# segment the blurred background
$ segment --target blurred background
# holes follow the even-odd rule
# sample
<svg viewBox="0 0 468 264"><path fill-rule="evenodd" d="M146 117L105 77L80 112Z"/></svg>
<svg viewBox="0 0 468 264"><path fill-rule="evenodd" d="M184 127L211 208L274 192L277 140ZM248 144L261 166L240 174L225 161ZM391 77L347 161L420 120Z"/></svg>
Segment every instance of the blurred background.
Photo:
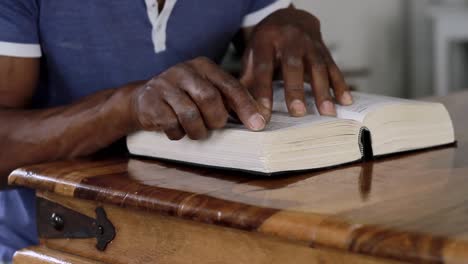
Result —
<svg viewBox="0 0 468 264"><path fill-rule="evenodd" d="M348 82L355 90L409 98L417 98L435 95L444 95L462 89L468 89L468 21L468 0L301 0L293 0L296 7L307 10L320 18L324 37L337 62L345 73Z"/></svg>
<svg viewBox="0 0 468 264"><path fill-rule="evenodd" d="M353 0L349 1L335 0L294 0L296 7L310 11L321 19L323 27L323 33L326 40L333 48L336 59L345 72L359 72L364 73L357 76L348 75L349 82L353 84L360 90L378 93L412 98L433 95L442 95L468 87L467 75L468 51L468 0Z"/></svg>

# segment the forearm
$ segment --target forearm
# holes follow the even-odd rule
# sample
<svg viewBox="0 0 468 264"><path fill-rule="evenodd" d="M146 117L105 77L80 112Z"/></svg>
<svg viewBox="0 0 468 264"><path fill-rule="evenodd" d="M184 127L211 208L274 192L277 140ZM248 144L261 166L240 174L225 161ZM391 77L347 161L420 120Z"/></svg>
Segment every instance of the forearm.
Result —
<svg viewBox="0 0 468 264"><path fill-rule="evenodd" d="M77 157L93 153L100 149L109 145L115 141L136 129L131 113L130 93L135 89L134 84L123 88L106 90L88 97L72 105L42 110L0 110L0 164L0 176L5 178L10 171L20 166L66 158ZM7 182L4 178L1 182Z"/></svg>

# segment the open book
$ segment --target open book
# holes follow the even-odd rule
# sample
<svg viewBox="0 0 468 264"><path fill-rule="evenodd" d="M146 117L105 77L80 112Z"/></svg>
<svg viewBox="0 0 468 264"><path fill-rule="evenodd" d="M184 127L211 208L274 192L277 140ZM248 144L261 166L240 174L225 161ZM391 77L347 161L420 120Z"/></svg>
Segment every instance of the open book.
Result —
<svg viewBox="0 0 468 264"><path fill-rule="evenodd" d="M289 117L281 87L275 92L273 116L267 128L261 132L252 132L237 124L229 124L225 129L212 132L208 139L201 141L193 141L187 138L177 141L170 141L163 133L147 132L138 132L127 137L127 145L130 153L134 154L210 166L249 171L266 174L299 170L317 169L357 161L365 157L378 156L454 143L454 131L449 114L442 104L401 99L353 92L354 104L350 106L337 106L338 118L320 116L312 99L310 86L306 85L308 116L301 118Z"/></svg>

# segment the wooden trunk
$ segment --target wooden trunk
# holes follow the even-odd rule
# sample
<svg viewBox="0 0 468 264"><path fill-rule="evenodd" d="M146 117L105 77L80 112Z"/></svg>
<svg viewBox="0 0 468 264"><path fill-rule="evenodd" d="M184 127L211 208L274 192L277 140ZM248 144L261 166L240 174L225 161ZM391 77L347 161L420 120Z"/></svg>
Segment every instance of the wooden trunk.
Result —
<svg viewBox="0 0 468 264"><path fill-rule="evenodd" d="M338 263L468 263L468 218L466 196L468 189L468 123L465 116L468 111L468 92L439 100L446 103L454 121L459 145L386 157L372 162L343 166L325 171L308 172L270 178L256 178L246 173L207 169L146 159L128 157L66 161L30 166L16 170L9 177L9 184L34 188L43 203L39 202L41 245L18 251L14 259L15 263ZM109 234L110 226L102 224L102 213L116 231L110 243L101 250L96 248L96 234L102 238ZM46 204L57 204L53 208ZM69 227L74 233L70 237Z"/></svg>
<svg viewBox="0 0 468 264"><path fill-rule="evenodd" d="M42 257L48 253L45 249L51 250L51 257L56 256L55 252L66 252L66 257L73 256L78 260L87 259L90 263L94 261L108 263L209 263L273 263L351 263L371 264L376 263L401 263L371 257L356 255L329 249L312 249L305 243L297 243L260 234L255 234L230 228L220 227L176 218L133 209L126 209L115 206L78 199L62 197L52 193L41 193L39 196L91 217L95 217L95 208L101 206L105 209L108 218L115 226L117 235L103 252L96 249L96 239L41 239L42 247L28 249L28 252L38 252ZM24 252L20 251L15 258L15 263L30 263Z"/></svg>

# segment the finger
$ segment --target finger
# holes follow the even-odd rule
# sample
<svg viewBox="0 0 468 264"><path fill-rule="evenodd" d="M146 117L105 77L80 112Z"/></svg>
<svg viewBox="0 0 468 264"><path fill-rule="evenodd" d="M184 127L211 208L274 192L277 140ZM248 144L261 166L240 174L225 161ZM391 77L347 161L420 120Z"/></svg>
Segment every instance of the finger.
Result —
<svg viewBox="0 0 468 264"><path fill-rule="evenodd" d="M197 106L184 91L176 88L166 92L164 100L169 104L176 115L179 122L182 127L190 139L196 140L204 138L209 134Z"/></svg>
<svg viewBox="0 0 468 264"><path fill-rule="evenodd" d="M182 127L178 126L180 127L167 129L164 132L169 139L175 141L182 140L180 139L184 138L186 134L185 133Z"/></svg>
<svg viewBox="0 0 468 264"><path fill-rule="evenodd" d="M176 116L172 110L163 99L158 91L162 89L169 89L173 88L158 80L152 81L148 84L140 88L139 94L136 98L138 107L138 120L140 129L147 131L163 131L169 128L175 130L180 127Z"/></svg>
<svg viewBox="0 0 468 264"><path fill-rule="evenodd" d="M338 102L343 105L351 105L353 102L352 96L349 90L349 86L347 85L343 75L341 71L335 62L328 49L324 47L326 58L326 62L328 69L329 78L331 82L331 85L334 91L335 96Z"/></svg>
<svg viewBox="0 0 468 264"><path fill-rule="evenodd" d="M152 120L159 120L158 127L163 130L167 137L171 140L179 140L183 138L186 134L181 126L175 113L172 109L166 102L162 101L158 105L155 109L155 117L158 117Z"/></svg>
<svg viewBox="0 0 468 264"><path fill-rule="evenodd" d="M139 119L141 124L143 125L143 129L149 131L164 131L168 138L172 140L180 140L185 136L185 132L181 126L176 115L170 106L163 99L160 92L163 90L172 90L175 88L167 82L162 79L158 79L150 82L147 86L144 87L144 91L139 98L140 111L140 115Z"/></svg>
<svg viewBox="0 0 468 264"><path fill-rule="evenodd" d="M328 76L328 69L325 63L324 57L320 50L313 46L312 46L309 52L307 57L311 79L311 84L314 94L316 104L320 114L330 116L336 116L336 111L330 91L330 84Z"/></svg>
<svg viewBox="0 0 468 264"><path fill-rule="evenodd" d="M195 103L200 111L203 117L205 125L210 129L216 129L223 128L226 124L229 115L220 93L212 84L201 76L200 77L192 67L187 64L187 68L194 73L193 78L189 81L183 81L179 83L181 89L187 92L187 93Z"/></svg>
<svg viewBox="0 0 468 264"><path fill-rule="evenodd" d="M178 140L182 139L186 135L178 120L176 115L171 108L165 101L161 100L147 100L147 102L152 102L152 105L146 104L140 113L140 123L142 124L142 128L146 131L164 131L168 138L172 140ZM150 89L157 89L155 88L147 87ZM153 102L157 101L157 103Z"/></svg>
<svg viewBox="0 0 468 264"><path fill-rule="evenodd" d="M242 59L242 71L240 79L241 84L249 90L254 87L253 84L255 78L253 70L253 51L251 47L248 47L246 50Z"/></svg>
<svg viewBox="0 0 468 264"><path fill-rule="evenodd" d="M183 128L180 124L178 120L177 116L173 110L167 103L163 102L165 115L167 120L165 123L162 127L167 137L171 140L179 140L185 137L186 134Z"/></svg>
<svg viewBox="0 0 468 264"><path fill-rule="evenodd" d="M259 131L264 129L266 124L265 118L261 115L257 105L252 96L248 92L246 88L241 85L239 81L219 68L218 66L209 60L204 58L199 58L190 62L190 65L202 76L211 82L221 93L221 95L225 97L227 102L234 111L245 126L254 131Z"/></svg>
<svg viewBox="0 0 468 264"><path fill-rule="evenodd" d="M304 80L304 70L303 55L301 54L299 49L290 48L288 51L283 53L284 55L281 61L282 67L282 71L285 87L285 97L289 112L293 116L298 117L302 117L307 113L305 101Z"/></svg>
<svg viewBox="0 0 468 264"><path fill-rule="evenodd" d="M263 109L268 121L271 117L271 113L273 105L273 77L274 73L275 51L273 46L269 43L259 43L254 46L252 54L253 66L253 75L254 77L253 86L249 88L249 89L257 102Z"/></svg>

